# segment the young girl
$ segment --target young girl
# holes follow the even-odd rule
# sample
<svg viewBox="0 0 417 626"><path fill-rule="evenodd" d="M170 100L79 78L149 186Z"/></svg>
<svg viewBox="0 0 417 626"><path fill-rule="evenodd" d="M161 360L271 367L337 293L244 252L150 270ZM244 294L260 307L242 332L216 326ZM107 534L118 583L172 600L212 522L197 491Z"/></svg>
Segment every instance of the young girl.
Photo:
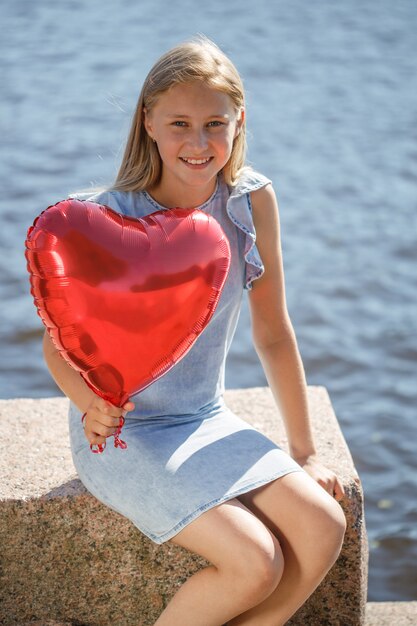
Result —
<svg viewBox="0 0 417 626"><path fill-rule="evenodd" d="M56 382L71 401L69 418L72 456L81 481L99 500L129 519L157 545L170 541L204 557L213 564L190 577L176 593L156 622L156 626L213 626L228 625L274 626L283 625L311 594L334 563L341 549L346 521L339 503L344 491L336 475L319 463L310 427L304 371L286 306L278 209L271 181L245 166L245 115L243 85L234 65L215 44L203 36L167 51L151 69L140 95L119 173L112 187L88 198L129 216L139 217L172 207L197 208L217 218L228 238L231 251L231 267L214 315L189 352L171 370L119 409L95 395L76 372L60 356L46 333L44 341L45 359ZM284 418L290 449L290 455L226 407L223 397L225 362L238 320L244 287L249 291L253 341L270 387ZM90 444L97 446L117 431L120 416L125 416L124 437L129 447L124 451L108 445L103 454L92 454Z"/></svg>

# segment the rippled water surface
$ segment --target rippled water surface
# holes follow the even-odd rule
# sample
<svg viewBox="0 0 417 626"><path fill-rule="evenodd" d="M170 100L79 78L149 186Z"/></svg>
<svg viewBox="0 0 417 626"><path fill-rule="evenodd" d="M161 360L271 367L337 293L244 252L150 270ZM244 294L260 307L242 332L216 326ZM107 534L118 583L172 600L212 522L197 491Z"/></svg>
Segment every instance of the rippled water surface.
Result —
<svg viewBox="0 0 417 626"><path fill-rule="evenodd" d="M3 23L0 62L2 79L0 156L2 177L0 246L1 398L28 396L39 397L58 393L41 359L41 327L29 295L23 250L26 229L40 211L79 188L110 182L115 174L141 83L151 64L169 45L202 31L224 48L242 72L247 91L251 163L273 179L280 206L288 304L310 384L326 385L363 482L366 500L366 518L371 550L369 600L416 600L417 514L416 496L417 222L417 111L416 44L417 4L411 0L337 3L325 0L318 3L235 0L210 3L120 0L115 2L86 1L8 0L2 4ZM228 363L226 386L232 388L267 384L252 345L246 299Z"/></svg>

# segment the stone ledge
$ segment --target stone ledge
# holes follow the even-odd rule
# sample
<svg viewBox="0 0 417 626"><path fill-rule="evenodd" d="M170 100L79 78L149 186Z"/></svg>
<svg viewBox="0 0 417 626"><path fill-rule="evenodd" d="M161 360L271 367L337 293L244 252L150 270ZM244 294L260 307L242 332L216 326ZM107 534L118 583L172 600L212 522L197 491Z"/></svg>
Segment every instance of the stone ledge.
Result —
<svg viewBox="0 0 417 626"><path fill-rule="evenodd" d="M416 626L417 622L417 602L404 602L371 602L366 604L366 617L365 626Z"/></svg>
<svg viewBox="0 0 417 626"><path fill-rule="evenodd" d="M417 602L404 602L371 602L366 604L366 615L365 626L416 626L417 622ZM47 620L42 622L37 621L27 622L21 626L76 626L80 623L70 622L61 622ZM317 623L315 624L310 624L310 626L322 626Z"/></svg>
<svg viewBox="0 0 417 626"><path fill-rule="evenodd" d="M156 545L134 527L129 521L103 505L88 493L77 478L70 454L66 414L69 401L63 398L0 400L0 425L5 446L0 459L0 468L3 478L0 496L0 539L2 546L0 574L0 624L54 623L86 625L151 626L177 588L193 573L209 562L173 544ZM348 523L344 546L337 562L317 590L288 624L302 626L357 626L364 625L368 555L361 485L325 388L309 386L308 390L314 431L319 453L327 465L339 474L347 492L342 504ZM282 446L287 448L284 428L269 387L225 391L225 400L232 410Z"/></svg>

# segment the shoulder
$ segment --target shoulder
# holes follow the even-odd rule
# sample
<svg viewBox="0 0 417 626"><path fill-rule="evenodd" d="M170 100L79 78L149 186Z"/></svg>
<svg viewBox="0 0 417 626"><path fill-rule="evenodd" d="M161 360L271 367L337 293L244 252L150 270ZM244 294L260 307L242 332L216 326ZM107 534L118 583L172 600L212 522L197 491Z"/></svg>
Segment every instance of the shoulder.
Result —
<svg viewBox="0 0 417 626"><path fill-rule="evenodd" d="M276 249L280 242L279 208L274 188L271 181L250 193L250 201L253 221L256 234L257 245L262 258L270 257Z"/></svg>
<svg viewBox="0 0 417 626"><path fill-rule="evenodd" d="M126 192L115 191L108 189L93 190L70 193L69 198L74 199L88 201L109 207L116 211L120 211L121 206L123 206L122 198L121 196Z"/></svg>
<svg viewBox="0 0 417 626"><path fill-rule="evenodd" d="M250 195L251 205L253 217L255 224L261 226L265 223L270 223L271 220L276 221L278 214L278 204L274 188L270 180L267 184L251 192Z"/></svg>

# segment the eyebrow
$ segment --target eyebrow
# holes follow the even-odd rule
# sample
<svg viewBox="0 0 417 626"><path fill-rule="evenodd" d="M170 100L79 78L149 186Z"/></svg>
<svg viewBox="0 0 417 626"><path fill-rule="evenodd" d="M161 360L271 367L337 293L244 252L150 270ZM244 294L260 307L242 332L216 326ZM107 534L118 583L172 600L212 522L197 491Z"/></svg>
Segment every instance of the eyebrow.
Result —
<svg viewBox="0 0 417 626"><path fill-rule="evenodd" d="M166 116L170 118L174 118L178 119L179 118L188 119L191 117L190 116L182 114L169 114ZM230 116L230 115L226 113L227 114L213 114L208 116L208 117L222 118L228 119Z"/></svg>

